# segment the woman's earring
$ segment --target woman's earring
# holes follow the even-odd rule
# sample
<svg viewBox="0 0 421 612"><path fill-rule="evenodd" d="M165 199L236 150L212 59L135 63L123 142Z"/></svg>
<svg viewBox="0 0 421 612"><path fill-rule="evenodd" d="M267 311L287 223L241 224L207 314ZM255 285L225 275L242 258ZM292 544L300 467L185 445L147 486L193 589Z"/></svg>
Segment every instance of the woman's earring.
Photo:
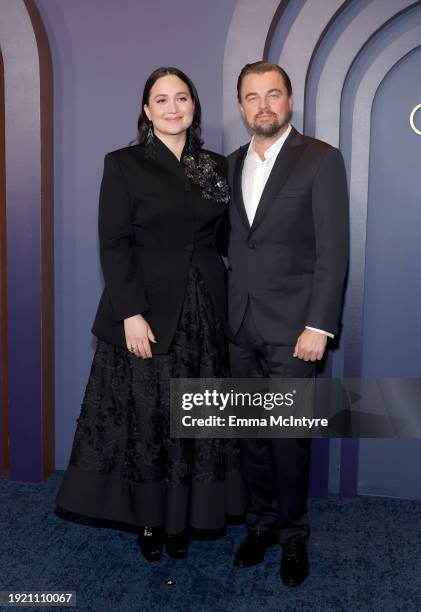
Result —
<svg viewBox="0 0 421 612"><path fill-rule="evenodd" d="M146 145L148 145L149 146L154 144L154 133L152 125L152 121L149 126L149 129L147 135Z"/></svg>
<svg viewBox="0 0 421 612"><path fill-rule="evenodd" d="M192 156L193 152L193 129L191 125L188 129L188 145L187 154L188 156Z"/></svg>
<svg viewBox="0 0 421 612"><path fill-rule="evenodd" d="M150 122L146 140L145 153L146 158L155 159L156 155L155 146L155 140L154 135L153 126L152 122Z"/></svg>

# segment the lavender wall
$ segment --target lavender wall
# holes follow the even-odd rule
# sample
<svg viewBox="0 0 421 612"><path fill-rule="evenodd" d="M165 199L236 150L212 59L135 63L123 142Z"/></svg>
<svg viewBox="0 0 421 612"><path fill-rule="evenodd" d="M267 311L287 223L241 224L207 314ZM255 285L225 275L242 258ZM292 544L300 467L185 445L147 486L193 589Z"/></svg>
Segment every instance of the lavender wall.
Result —
<svg viewBox="0 0 421 612"><path fill-rule="evenodd" d="M222 73L225 39L236 0L190 0L142 2L138 0L53 0L36 0L47 31L54 65L55 195L56 368L56 468L66 468L76 423L92 357L94 343L90 328L102 286L97 243L97 201L104 153L123 146L134 138L142 86L148 74L159 65L175 65L186 71L197 85L203 108L205 144L210 148L222 150Z"/></svg>

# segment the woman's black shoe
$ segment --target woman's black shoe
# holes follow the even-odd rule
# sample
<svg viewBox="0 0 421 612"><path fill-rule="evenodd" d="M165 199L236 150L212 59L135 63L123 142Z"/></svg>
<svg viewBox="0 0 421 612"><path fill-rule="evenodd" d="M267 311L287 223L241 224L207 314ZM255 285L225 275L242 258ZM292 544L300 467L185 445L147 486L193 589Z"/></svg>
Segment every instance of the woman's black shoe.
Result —
<svg viewBox="0 0 421 612"><path fill-rule="evenodd" d="M161 560L163 549L163 529L160 527L144 527L138 535L138 541L140 549L144 558L151 562Z"/></svg>
<svg viewBox="0 0 421 612"><path fill-rule="evenodd" d="M166 549L167 553L171 558L176 559L185 559L188 553L189 539L187 531L177 534L166 534Z"/></svg>

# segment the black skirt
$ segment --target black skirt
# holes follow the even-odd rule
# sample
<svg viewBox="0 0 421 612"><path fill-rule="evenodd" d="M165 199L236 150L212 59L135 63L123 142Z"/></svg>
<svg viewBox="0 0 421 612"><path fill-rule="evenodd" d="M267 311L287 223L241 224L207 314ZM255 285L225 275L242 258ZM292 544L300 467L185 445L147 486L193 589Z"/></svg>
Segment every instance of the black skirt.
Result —
<svg viewBox="0 0 421 612"><path fill-rule="evenodd" d="M74 439L70 461L56 499L58 510L95 518L126 523L135 526L163 526L168 533L179 533L187 527L198 529L219 529L225 525L227 515L244 515L246 498L240 468L239 440L221 439L170 439L169 416L170 378L220 378L229 376L228 351L222 328L215 314L211 300L200 273L195 266L191 266L185 297L176 332L169 353L144 360L119 347L98 340L97 346Z"/></svg>

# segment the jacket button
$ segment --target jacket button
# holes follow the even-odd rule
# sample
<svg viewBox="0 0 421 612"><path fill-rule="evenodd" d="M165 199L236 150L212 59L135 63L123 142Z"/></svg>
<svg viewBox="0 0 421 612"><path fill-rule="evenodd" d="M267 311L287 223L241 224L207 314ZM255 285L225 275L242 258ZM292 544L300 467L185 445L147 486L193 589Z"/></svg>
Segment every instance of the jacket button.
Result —
<svg viewBox="0 0 421 612"><path fill-rule="evenodd" d="M253 241L249 241L247 244L250 249L254 249L255 247L255 243Z"/></svg>

